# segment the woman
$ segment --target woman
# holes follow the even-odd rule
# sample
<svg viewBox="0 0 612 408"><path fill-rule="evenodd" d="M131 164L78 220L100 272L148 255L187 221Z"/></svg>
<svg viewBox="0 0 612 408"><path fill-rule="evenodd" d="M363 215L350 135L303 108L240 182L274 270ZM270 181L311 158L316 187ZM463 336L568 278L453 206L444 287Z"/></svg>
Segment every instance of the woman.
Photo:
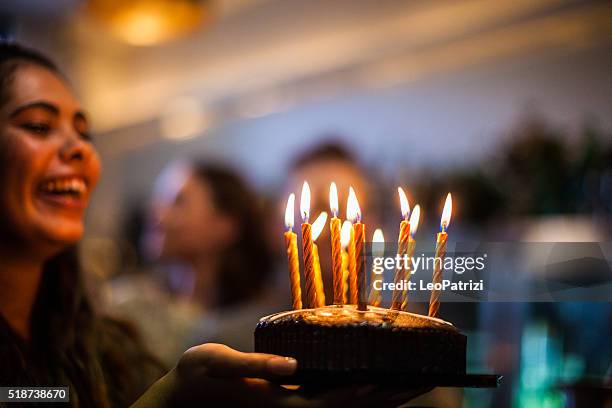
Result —
<svg viewBox="0 0 612 408"><path fill-rule="evenodd" d="M262 235L262 216L255 194L238 174L223 166L206 163L192 163L180 166L183 172L172 171L175 177L161 177L160 181L175 185L156 189L166 191L178 191L173 197L154 197L158 221L154 234L160 237L154 241L160 242L159 255L162 259L180 262L189 266L190 273L180 279L173 277L168 282L169 290L177 295L188 298L206 310L235 307L251 301L260 295L273 266L270 250L262 239L253 239ZM180 283L187 280L189 284Z"/></svg>
<svg viewBox="0 0 612 408"><path fill-rule="evenodd" d="M166 364L173 364L188 347L204 342L220 342L242 351L253 350L253 325L261 317L286 308L289 295L272 289L270 274L273 269L272 257L263 235L263 217L256 194L236 172L219 164L180 161L172 163L163 171L156 181L152 199L151 221L142 241L147 257L155 261L164 260L165 264L121 276L113 280L107 293L108 312L133 320L147 339L147 343Z"/></svg>
<svg viewBox="0 0 612 408"><path fill-rule="evenodd" d="M87 118L65 80L51 62L39 54L15 45L2 44L0 48L0 359L0 386L70 386L71 406L90 407L121 407L130 405L146 407L175 406L188 400L235 404L257 402L275 405L300 404L304 402L262 382L243 378L271 378L294 373L296 360L272 355L240 353L221 345L209 344L192 348L185 353L175 368L151 385L161 373L156 361L142 346L138 337L128 324L99 316L93 309L84 290L75 248L83 233L83 216L100 173L100 161L89 135Z"/></svg>

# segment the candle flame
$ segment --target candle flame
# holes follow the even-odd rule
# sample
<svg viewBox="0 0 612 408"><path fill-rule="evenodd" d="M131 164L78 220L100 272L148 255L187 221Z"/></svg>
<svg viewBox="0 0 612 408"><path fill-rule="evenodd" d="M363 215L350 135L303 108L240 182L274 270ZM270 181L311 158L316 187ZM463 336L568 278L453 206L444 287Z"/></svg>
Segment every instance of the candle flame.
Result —
<svg viewBox="0 0 612 408"><path fill-rule="evenodd" d="M379 228L374 231L374 232L372 240L372 255L375 257L382 257L384 254L384 246L385 248L384 240L384 236L382 230Z"/></svg>
<svg viewBox="0 0 612 408"><path fill-rule="evenodd" d="M409 202L406 195L404 191L401 187L398 187L398 192L400 201L401 213L405 220L409 220L408 219L410 215L410 209Z"/></svg>
<svg viewBox="0 0 612 408"><path fill-rule="evenodd" d="M412 213L410 217L410 234L413 238L416 233L419 225L420 217L420 206L417 204L413 209Z"/></svg>
<svg viewBox="0 0 612 408"><path fill-rule="evenodd" d="M328 216L327 212L323 211L319 215L312 225L312 238L315 242L320 235L324 228L326 224L327 216Z"/></svg>
<svg viewBox="0 0 612 408"><path fill-rule="evenodd" d="M309 219L310 206L311 196L310 188L308 182L305 181L303 185L301 196L300 205L300 212L304 223L307 223Z"/></svg>
<svg viewBox="0 0 612 408"><path fill-rule="evenodd" d="M333 217L336 217L338 214L338 196L337 187L334 181L330 185L330 193L329 197L330 203L330 209Z"/></svg>
<svg viewBox="0 0 612 408"><path fill-rule="evenodd" d="M291 193L288 198L287 203L285 214L285 225L288 230L292 230L292 229L294 225L294 212L295 198L295 194Z"/></svg>
<svg viewBox="0 0 612 408"><path fill-rule="evenodd" d="M442 231L445 231L448 227L450 223L451 216L452 210L452 197L450 191L447 196L441 218L441 227Z"/></svg>
<svg viewBox="0 0 612 408"><path fill-rule="evenodd" d="M342 226L341 233L341 244L342 248L345 248L349 246L350 241L352 225L351 221L345 220Z"/></svg>
<svg viewBox="0 0 612 408"><path fill-rule="evenodd" d="M349 193L347 204L347 217L352 223L356 223L360 222L361 218L361 212L357 198L353 188L350 186Z"/></svg>

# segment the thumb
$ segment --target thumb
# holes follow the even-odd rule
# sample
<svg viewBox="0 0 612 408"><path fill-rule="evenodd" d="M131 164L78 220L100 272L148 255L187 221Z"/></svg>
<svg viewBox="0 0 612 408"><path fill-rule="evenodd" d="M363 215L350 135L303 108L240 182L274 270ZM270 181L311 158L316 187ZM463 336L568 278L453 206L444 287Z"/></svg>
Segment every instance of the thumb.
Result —
<svg viewBox="0 0 612 408"><path fill-rule="evenodd" d="M179 364L179 369L184 360L189 365L195 365L197 368L206 370L206 375L219 378L242 378L240 377L269 379L293 374L297 367L297 361L293 358L261 353L248 353L237 351L225 345L212 343L208 343L190 348L184 355Z"/></svg>

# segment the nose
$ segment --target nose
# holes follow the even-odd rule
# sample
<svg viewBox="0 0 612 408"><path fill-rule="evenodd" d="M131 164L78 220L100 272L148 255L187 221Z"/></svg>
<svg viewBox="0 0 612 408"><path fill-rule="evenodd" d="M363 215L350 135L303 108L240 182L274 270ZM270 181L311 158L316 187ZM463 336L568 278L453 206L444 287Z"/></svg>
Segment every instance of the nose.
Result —
<svg viewBox="0 0 612 408"><path fill-rule="evenodd" d="M89 155L90 149L83 139L78 135L69 135L64 142L60 149L60 156L62 160L66 162L79 161L84 161Z"/></svg>

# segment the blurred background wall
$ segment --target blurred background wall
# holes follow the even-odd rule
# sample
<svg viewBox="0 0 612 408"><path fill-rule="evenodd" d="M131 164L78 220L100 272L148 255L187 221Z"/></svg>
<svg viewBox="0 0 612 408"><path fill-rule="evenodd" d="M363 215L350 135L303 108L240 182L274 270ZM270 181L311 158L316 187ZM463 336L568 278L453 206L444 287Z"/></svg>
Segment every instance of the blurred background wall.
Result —
<svg viewBox="0 0 612 408"><path fill-rule="evenodd" d="M127 209L149 195L153 179L170 159L184 154L225 158L246 172L255 184L267 191L278 191L289 163L296 153L332 133L347 143L362 159L393 179L422 167L441 168L466 165L491 155L525 116L538 115L571 138L587 125L608 133L612 128L612 6L609 2L556 0L500 2L493 6L487 1L312 1L249 0L187 1L195 7L186 13L200 15L196 23L177 11L175 24L190 26L165 40L155 6L144 7L127 20L134 29L115 33L111 11L119 2L63 0L8 0L0 5L6 34L51 53L69 75L92 116L106 169L91 212L89 234L113 238Z"/></svg>

